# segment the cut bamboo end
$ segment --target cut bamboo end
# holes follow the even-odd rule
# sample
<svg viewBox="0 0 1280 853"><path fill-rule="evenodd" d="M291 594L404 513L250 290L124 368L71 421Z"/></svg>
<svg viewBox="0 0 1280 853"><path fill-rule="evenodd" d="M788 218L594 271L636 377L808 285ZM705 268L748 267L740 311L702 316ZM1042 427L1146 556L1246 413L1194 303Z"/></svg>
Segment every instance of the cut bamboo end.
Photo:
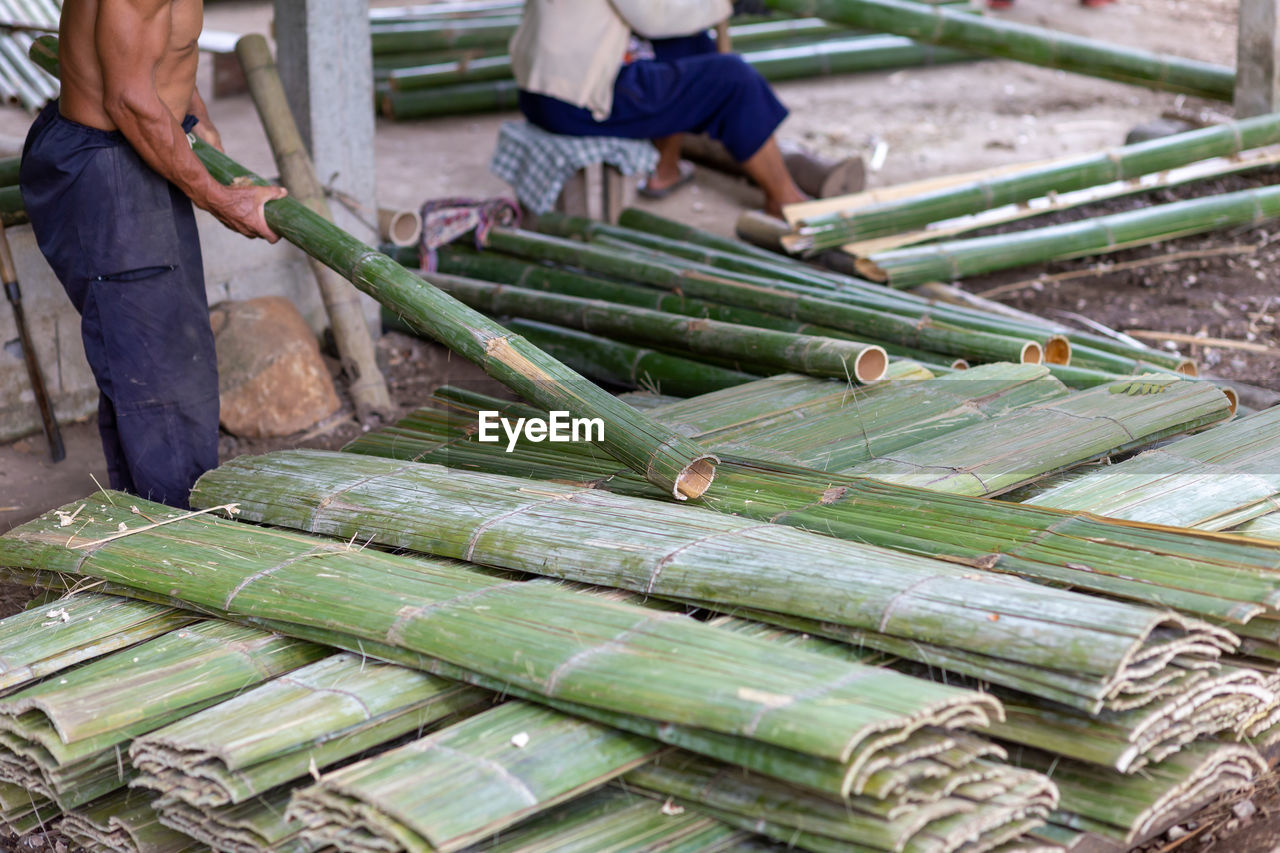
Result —
<svg viewBox="0 0 1280 853"><path fill-rule="evenodd" d="M966 370L970 368L970 364L966 359L958 358L951 363L950 367L954 370Z"/></svg>
<svg viewBox="0 0 1280 853"><path fill-rule="evenodd" d="M1193 360L1188 358L1181 361L1175 368L1175 372L1192 377L1199 377L1198 364Z"/></svg>
<svg viewBox="0 0 1280 853"><path fill-rule="evenodd" d="M1033 341L1027 341L1021 349L1020 356L1021 363L1028 364L1044 364L1044 350L1041 345Z"/></svg>
<svg viewBox="0 0 1280 853"><path fill-rule="evenodd" d="M416 245L421 237L422 227L421 215L416 211L380 208L378 212L378 223L381 239L399 247L407 247Z"/></svg>
<svg viewBox="0 0 1280 853"><path fill-rule="evenodd" d="M853 373L855 378L863 384L880 380L884 377L888 369L889 359L887 352L880 346L871 346L861 351L855 360Z"/></svg>
<svg viewBox="0 0 1280 853"><path fill-rule="evenodd" d="M869 257L858 258L855 262L855 268L859 275L876 282L884 282L888 280L888 273L884 270ZM786 238L783 238L784 246L786 245ZM786 247L791 251L795 251L789 246Z"/></svg>
<svg viewBox="0 0 1280 853"><path fill-rule="evenodd" d="M710 455L695 459L682 469L675 482L673 493L678 500L686 500L700 497L708 490L715 478L717 457Z"/></svg>
<svg viewBox="0 0 1280 853"><path fill-rule="evenodd" d="M1044 344L1044 357L1045 363L1049 364L1066 366L1070 364L1072 352L1070 341L1064 335L1051 335Z"/></svg>
<svg viewBox="0 0 1280 853"><path fill-rule="evenodd" d="M1236 391L1229 387L1220 387L1220 389L1229 402L1230 412L1234 417L1238 408L1239 402L1239 397Z"/></svg>

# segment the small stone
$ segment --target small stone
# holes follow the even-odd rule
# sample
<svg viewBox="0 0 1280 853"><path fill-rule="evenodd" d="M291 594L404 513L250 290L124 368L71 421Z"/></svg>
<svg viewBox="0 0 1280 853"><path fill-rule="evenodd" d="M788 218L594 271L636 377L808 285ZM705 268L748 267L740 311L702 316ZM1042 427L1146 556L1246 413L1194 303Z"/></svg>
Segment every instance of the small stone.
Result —
<svg viewBox="0 0 1280 853"><path fill-rule="evenodd" d="M42 849L47 843L45 836L37 833L28 837L27 842L28 846L35 849Z"/></svg>
<svg viewBox="0 0 1280 853"><path fill-rule="evenodd" d="M68 848L65 842L60 840L56 841L54 847L55 853L68 853Z"/></svg>
<svg viewBox="0 0 1280 853"><path fill-rule="evenodd" d="M1168 830L1167 835L1168 841L1175 841L1186 836L1189 831L1181 826L1175 826Z"/></svg>
<svg viewBox="0 0 1280 853"><path fill-rule="evenodd" d="M1237 803L1232 807L1232 811L1236 816L1242 820L1246 820L1256 814L1257 808L1251 799L1246 799Z"/></svg>

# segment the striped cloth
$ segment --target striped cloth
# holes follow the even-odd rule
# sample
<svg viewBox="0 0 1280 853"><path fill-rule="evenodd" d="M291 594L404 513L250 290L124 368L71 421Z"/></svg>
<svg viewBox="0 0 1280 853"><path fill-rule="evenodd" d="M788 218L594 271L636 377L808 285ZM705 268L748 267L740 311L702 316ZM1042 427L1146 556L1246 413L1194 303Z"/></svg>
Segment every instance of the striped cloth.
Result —
<svg viewBox="0 0 1280 853"><path fill-rule="evenodd" d="M583 137L555 135L523 121L508 121L501 126L497 145L490 163L490 171L511 185L521 204L537 214L552 210L566 181L577 171L594 163L609 163L625 175L647 174L655 168L658 158L657 150L648 141L613 137Z"/></svg>

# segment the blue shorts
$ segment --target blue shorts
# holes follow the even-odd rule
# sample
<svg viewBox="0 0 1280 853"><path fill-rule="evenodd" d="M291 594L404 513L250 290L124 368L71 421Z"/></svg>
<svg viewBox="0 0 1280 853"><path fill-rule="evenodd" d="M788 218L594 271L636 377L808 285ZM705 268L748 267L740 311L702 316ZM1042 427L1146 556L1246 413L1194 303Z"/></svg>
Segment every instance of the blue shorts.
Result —
<svg viewBox="0 0 1280 853"><path fill-rule="evenodd" d="M655 60L639 60L623 66L616 77L611 115L597 122L588 110L548 96L521 90L519 94L519 108L530 122L552 133L577 136L611 136L651 140L680 132L705 133L722 142L737 161L745 161L757 152L788 114L765 79L736 54L718 54L711 39L704 33L692 37L654 41Z"/></svg>
<svg viewBox="0 0 1280 853"><path fill-rule="evenodd" d="M29 131L21 161L20 184L27 213L40 247L81 317L84 348L100 391L99 424L112 487L183 508L195 479L218 464L218 391L217 364L209 318L198 233L190 200L176 187L145 164L121 133L95 129L61 117L56 100L44 109ZM190 116L184 126L188 131L196 120Z"/></svg>

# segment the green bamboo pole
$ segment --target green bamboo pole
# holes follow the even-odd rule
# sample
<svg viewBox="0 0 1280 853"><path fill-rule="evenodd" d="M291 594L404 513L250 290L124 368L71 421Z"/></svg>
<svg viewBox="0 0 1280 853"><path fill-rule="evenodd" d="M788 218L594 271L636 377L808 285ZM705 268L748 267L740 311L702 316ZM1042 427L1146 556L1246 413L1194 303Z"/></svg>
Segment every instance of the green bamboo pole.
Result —
<svg viewBox="0 0 1280 853"><path fill-rule="evenodd" d="M591 272L636 281L699 298L766 312L793 319L832 326L853 333L908 346L962 357L988 360L1041 362L1042 349L1035 341L956 329L933 321L917 322L890 313L860 308L826 299L762 286L747 286L730 278L689 270L669 262L657 261L602 247L522 231L494 228L486 238L490 249L534 260L549 260L581 268Z"/></svg>
<svg viewBox="0 0 1280 853"><path fill-rule="evenodd" d="M449 115L515 110L518 106L518 88L514 80L500 80L464 83L405 91L389 89L382 103L382 113L389 118L399 120L418 119Z"/></svg>
<svg viewBox="0 0 1280 853"><path fill-rule="evenodd" d="M637 347L554 325L516 319L507 322L508 327L552 355L595 381L638 389L647 389L680 397L694 396L752 381L756 376L644 348Z"/></svg>
<svg viewBox="0 0 1280 853"><path fill-rule="evenodd" d="M928 66L975 59L972 53L920 44L907 38L884 35L869 35L797 45L757 47L740 55L767 80L778 81L905 67ZM467 60L395 69L388 77L393 92L401 93L452 85L508 80L512 77L510 57L490 57L471 61ZM396 117L418 118L440 113L429 111L427 100L401 99L395 105Z"/></svg>
<svg viewBox="0 0 1280 853"><path fill-rule="evenodd" d="M15 157L0 158L0 187L8 187L17 185L19 181L19 173L21 162L21 156L13 156Z"/></svg>
<svg viewBox="0 0 1280 853"><path fill-rule="evenodd" d="M627 208L620 216L619 225L630 229L731 254L746 255L769 264L775 278L779 277L779 270L802 271L808 276L818 275L834 284L841 298L849 298L850 291L861 288L862 280L801 264L796 261L737 240L716 235L634 208ZM1004 325L1005 329L1065 334L1073 345L1073 359L1078 357L1080 347L1086 345L1102 351L1134 358L1141 358L1176 370L1185 359L1149 347L1135 348L1106 337L1076 330L1036 317L1036 322L1023 325ZM903 306L903 313L920 313L930 309L946 309L948 323L991 332L989 313L970 306L943 305L914 293L893 292ZM713 263L717 255L713 253L707 259Z"/></svg>
<svg viewBox="0 0 1280 853"><path fill-rule="evenodd" d="M809 375L833 377L865 384L882 379L888 366L888 356L881 347L852 341L768 330L700 318L691 318L633 307L622 308L604 300L592 300L434 273L425 277L427 281L465 304L491 315L506 315L566 326L587 332L638 342L671 347L701 355L738 360L752 367L797 372Z"/></svg>
<svg viewBox="0 0 1280 853"><path fill-rule="evenodd" d="M971 15L940 6L930 6L906 0L766 0L769 8L798 15L819 17L861 29L910 37L927 43L940 44L990 56L1005 58L1158 89L1229 101L1233 98L1235 75L1229 67L1110 45L1104 42L1004 20Z"/></svg>
<svg viewBox="0 0 1280 853"><path fill-rule="evenodd" d="M18 185L0 187L0 223L7 227L24 224L28 221L23 200Z"/></svg>
<svg viewBox="0 0 1280 853"><path fill-rule="evenodd" d="M441 21L372 22L371 27L372 47L374 55L418 51L473 47L495 47L507 45L519 24L519 16Z"/></svg>
<svg viewBox="0 0 1280 853"><path fill-rule="evenodd" d="M1052 192L1061 193L1139 177L1216 157L1232 157L1244 151L1280 142L1280 116L1267 114L1049 163L896 200L872 204L847 212L831 214L804 220L784 243L798 251L817 250L918 229L931 223L1040 197Z"/></svg>
<svg viewBox="0 0 1280 853"><path fill-rule="evenodd" d="M236 52L255 106L267 135L283 183L297 202L309 208L326 221L333 222L325 194L293 117L269 46L264 35L252 34L243 37L236 43ZM339 274L313 257L308 257L310 266L323 300L343 369L349 380L349 388L360 419L387 418L395 409L385 380L378 366L373 343L357 290Z"/></svg>
<svg viewBox="0 0 1280 853"><path fill-rule="evenodd" d="M686 439L660 427L507 330L428 285L395 262L335 226L296 199L284 198L266 204L266 220L273 230L400 315L418 330L462 354L523 396L548 409L567 411L578 417L601 418L606 425L600 444L611 454L681 500L700 495L714 479L715 458ZM264 183L227 156L197 139L192 147L215 179L227 184L239 177ZM34 42L31 58L39 63L56 56L56 39L45 37Z"/></svg>
<svg viewBox="0 0 1280 853"><path fill-rule="evenodd" d="M895 287L910 287L930 281L949 281L1032 263L1108 253L1184 236L1226 228L1255 225L1280 215L1280 188L1266 187L1154 206L1077 222L1001 235L952 241L876 254L857 262L862 274Z"/></svg>

